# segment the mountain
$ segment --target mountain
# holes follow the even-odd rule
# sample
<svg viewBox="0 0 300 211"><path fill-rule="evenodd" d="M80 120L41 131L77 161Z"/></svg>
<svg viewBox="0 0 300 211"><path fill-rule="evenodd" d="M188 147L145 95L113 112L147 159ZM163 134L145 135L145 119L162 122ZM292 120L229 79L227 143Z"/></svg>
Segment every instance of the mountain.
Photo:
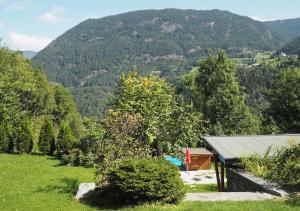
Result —
<svg viewBox="0 0 300 211"><path fill-rule="evenodd" d="M33 58L37 53L38 52L32 51L22 51L23 56L29 59Z"/></svg>
<svg viewBox="0 0 300 211"><path fill-rule="evenodd" d="M295 39L288 43L279 50L278 49L277 54L283 53L291 55L298 55L300 58L300 35L299 37Z"/></svg>
<svg viewBox="0 0 300 211"><path fill-rule="evenodd" d="M166 9L164 10L149 10L132 12L96 19L89 19L79 24L61 35L35 56L32 60L35 66L42 66L50 80L61 83L65 86L70 88L81 113L85 115L94 115L98 109L103 108L109 93L116 82L120 74L136 67L141 74L155 73L174 81L202 56L206 54L206 48L216 49L222 48L233 57L246 50L274 50L280 48L287 38L282 38L279 32L274 33L265 23L253 20L248 17L237 15L226 11L214 10L205 11L201 10L190 10ZM276 23L272 23L275 28Z"/></svg>
<svg viewBox="0 0 300 211"><path fill-rule="evenodd" d="M276 36L281 38L281 40L285 43L289 42L299 36L300 36L300 18L296 18L294 19L278 20L274 21L270 21L264 22L272 31Z"/></svg>

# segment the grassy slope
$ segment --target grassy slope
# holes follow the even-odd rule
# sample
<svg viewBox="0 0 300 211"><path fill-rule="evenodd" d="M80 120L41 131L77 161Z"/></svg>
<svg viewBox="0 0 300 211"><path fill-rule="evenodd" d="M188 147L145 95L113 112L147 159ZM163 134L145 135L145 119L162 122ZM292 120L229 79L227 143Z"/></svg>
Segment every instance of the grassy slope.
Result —
<svg viewBox="0 0 300 211"><path fill-rule="evenodd" d="M78 186L78 182L86 182L93 181L94 176L93 169L89 169L78 167L73 167L59 166L59 161L47 156L15 155L0 154L0 211L13 210L94 210L93 208L76 202L73 197L74 192ZM184 202L177 206L147 206L137 207L130 210L192 210L228 210L232 211L237 210L288 210L299 210L299 207L291 207L280 201L263 201L261 202Z"/></svg>
<svg viewBox="0 0 300 211"><path fill-rule="evenodd" d="M59 161L47 156L17 155L12 155L0 154L0 210L84 210L88 210L89 207L78 203L74 201L73 194L76 190L79 182L88 182L93 181L94 176L93 169L89 169L74 167L59 166Z"/></svg>

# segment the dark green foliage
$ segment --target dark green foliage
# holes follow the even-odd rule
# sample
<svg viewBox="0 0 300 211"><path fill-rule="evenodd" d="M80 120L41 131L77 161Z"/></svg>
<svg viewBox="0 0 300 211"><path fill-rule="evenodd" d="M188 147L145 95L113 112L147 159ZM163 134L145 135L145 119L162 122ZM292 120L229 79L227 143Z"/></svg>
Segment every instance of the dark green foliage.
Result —
<svg viewBox="0 0 300 211"><path fill-rule="evenodd" d="M207 59L200 62L198 71L195 74L193 78L192 76L188 85L192 87L191 92L192 92L190 102L193 105L193 109L204 114L205 119L207 119L211 125L210 130L210 134L219 135L225 134L229 135L238 134L255 134L259 132L259 122L257 117L250 112L250 110L245 103L245 99L243 93L237 80L236 69L234 63L225 56L224 52L220 50L215 57L210 54Z"/></svg>
<svg viewBox="0 0 300 211"><path fill-rule="evenodd" d="M281 68L277 66L274 66L268 63L264 62L262 64L246 66L238 67L238 77L240 84L245 87L246 97L246 102L247 104L255 114L259 115L263 113L269 105L268 97L268 91L273 83L276 77L280 74Z"/></svg>
<svg viewBox="0 0 300 211"><path fill-rule="evenodd" d="M56 146L56 151L58 156L60 157L69 153L71 149L75 146L76 142L75 138L73 136L72 131L67 121L63 121L61 124L59 132L57 139Z"/></svg>
<svg viewBox="0 0 300 211"><path fill-rule="evenodd" d="M108 175L108 180L109 184L113 187L115 191L121 194L121 198L126 202L130 203L147 202L153 202L158 201L166 203L177 203L181 201L183 197L184 193L184 186L177 168L169 162L163 159L126 159L119 164L117 168L111 169Z"/></svg>
<svg viewBox="0 0 300 211"><path fill-rule="evenodd" d="M29 153L32 151L33 147L33 138L31 121L29 117L28 116L24 116L21 120L20 124L14 136L16 144L16 150L21 153Z"/></svg>
<svg viewBox="0 0 300 211"><path fill-rule="evenodd" d="M78 111L75 102L74 102L72 97L67 89L60 85L56 85L55 88L55 96L56 107L54 111L54 116L57 123L60 124L60 122L65 121L65 120L69 122L69 127L70 125L73 134L76 139L79 140L81 136L83 128L82 127L82 123L81 116Z"/></svg>
<svg viewBox="0 0 300 211"><path fill-rule="evenodd" d="M298 184L299 187L300 185L300 176L299 178L300 172L300 146L299 144L295 144L289 147L285 148L284 148L278 151L276 156L275 157L274 161L275 165L270 171L266 177L270 179L281 184ZM289 141L293 144L293 138L291 137Z"/></svg>
<svg viewBox="0 0 300 211"><path fill-rule="evenodd" d="M291 55L295 55L300 56L300 35L299 37L293 40L277 51L277 54L283 53Z"/></svg>
<svg viewBox="0 0 300 211"><path fill-rule="evenodd" d="M61 160L62 164L67 165L78 166L93 167L95 164L94 154L93 153L89 153L85 154L79 149L78 148L74 148L67 154L62 155Z"/></svg>
<svg viewBox="0 0 300 211"><path fill-rule="evenodd" d="M8 152L12 150L10 149L14 147L9 145L13 144L12 129L11 125L9 123L6 118L2 118L4 119L0 120L0 152Z"/></svg>
<svg viewBox="0 0 300 211"><path fill-rule="evenodd" d="M42 153L47 154L53 155L53 154L55 150L55 138L53 129L52 122L50 119L46 119L40 131L38 146L39 146L39 149Z"/></svg>
<svg viewBox="0 0 300 211"><path fill-rule="evenodd" d="M97 19L89 19L76 26L59 37L43 50L38 53L32 60L35 66L43 66L49 79L71 88L78 106L83 115L95 114L99 109L99 104L103 110L108 91L111 91L121 72L128 73L135 65L140 70L142 75L147 75L152 72L173 80L180 75L201 56L206 55L205 49L209 48L214 49L221 48L235 56L245 49L273 50L278 48L282 42L281 36L275 36L272 31L263 23L225 11L215 10L207 11L167 9L163 10L156 10L138 11ZM88 102L81 99L89 99Z"/></svg>
<svg viewBox="0 0 300 211"><path fill-rule="evenodd" d="M300 32L300 18L296 18L294 19L290 19L280 20L270 21L264 22L273 33L274 36L279 38L284 42L282 43L286 43L299 36Z"/></svg>
<svg viewBox="0 0 300 211"><path fill-rule="evenodd" d="M286 203L292 206L296 206L300 207L300 192L297 192L292 194L287 198Z"/></svg>
<svg viewBox="0 0 300 211"><path fill-rule="evenodd" d="M300 68L296 69L289 69L281 73L280 75L274 83L271 89L270 98L270 104L271 102L269 113L271 114L281 131L285 133L300 133Z"/></svg>

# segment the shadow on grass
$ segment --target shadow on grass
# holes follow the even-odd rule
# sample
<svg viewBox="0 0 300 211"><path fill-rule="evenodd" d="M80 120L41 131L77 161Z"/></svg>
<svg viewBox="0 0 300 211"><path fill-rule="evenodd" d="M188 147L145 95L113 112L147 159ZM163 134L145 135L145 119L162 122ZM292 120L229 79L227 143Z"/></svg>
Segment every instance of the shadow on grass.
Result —
<svg viewBox="0 0 300 211"><path fill-rule="evenodd" d="M117 194L116 193L111 187L107 186L108 187L100 188L96 188L96 189L85 194L80 200L80 202L89 206L94 207L100 209L108 209L115 210L123 207L127 204L123 202L123 201L121 196Z"/></svg>
<svg viewBox="0 0 300 211"><path fill-rule="evenodd" d="M46 187L42 187L38 188L37 192L46 192L63 193L68 194L75 195L78 188L80 181L79 183L78 179L68 178L64 178L60 180L60 185L47 185Z"/></svg>

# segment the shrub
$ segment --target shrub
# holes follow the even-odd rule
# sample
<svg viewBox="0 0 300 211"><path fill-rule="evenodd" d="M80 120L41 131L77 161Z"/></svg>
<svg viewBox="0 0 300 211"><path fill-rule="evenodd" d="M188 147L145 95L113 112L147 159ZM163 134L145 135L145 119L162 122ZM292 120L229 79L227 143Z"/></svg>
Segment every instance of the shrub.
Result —
<svg viewBox="0 0 300 211"><path fill-rule="evenodd" d="M51 155L54 153L55 149L55 138L53 129L52 124L50 119L46 119L42 127L40 132L38 146L39 144L39 149L42 153Z"/></svg>
<svg viewBox="0 0 300 211"><path fill-rule="evenodd" d="M61 159L62 163L62 164L66 165L79 166L81 165L81 162L83 154L82 154L81 150L76 148L77 149L72 149L70 152L70 153L62 155Z"/></svg>
<svg viewBox="0 0 300 211"><path fill-rule="evenodd" d="M300 207L300 192L296 192L292 194L286 199L286 203L290 205L291 206L296 206Z"/></svg>
<svg viewBox="0 0 300 211"><path fill-rule="evenodd" d="M90 153L84 154L80 149L76 148L74 149L73 149L67 154L62 155L61 160L62 164L65 165L79 166L92 167L94 166L94 154Z"/></svg>
<svg viewBox="0 0 300 211"><path fill-rule="evenodd" d="M275 165L272 169L271 167L268 173L266 177L273 181L277 182L281 184L299 184L300 186L300 146L299 144L297 145L293 145L289 147L283 148L278 151L275 157L274 161Z"/></svg>
<svg viewBox="0 0 300 211"><path fill-rule="evenodd" d="M9 151L9 146L12 142L12 129L10 124L9 124L4 118L0 124L0 152L4 152Z"/></svg>
<svg viewBox="0 0 300 211"><path fill-rule="evenodd" d="M117 167L109 170L108 177L108 181L113 190L115 190L122 196L121 198L128 202L134 203L139 202L153 202L160 201L164 203L178 203L182 198L184 194L184 186L179 173L178 169L169 162L163 159L156 159L152 158L147 159L146 158L142 159L126 159L121 161Z"/></svg>

